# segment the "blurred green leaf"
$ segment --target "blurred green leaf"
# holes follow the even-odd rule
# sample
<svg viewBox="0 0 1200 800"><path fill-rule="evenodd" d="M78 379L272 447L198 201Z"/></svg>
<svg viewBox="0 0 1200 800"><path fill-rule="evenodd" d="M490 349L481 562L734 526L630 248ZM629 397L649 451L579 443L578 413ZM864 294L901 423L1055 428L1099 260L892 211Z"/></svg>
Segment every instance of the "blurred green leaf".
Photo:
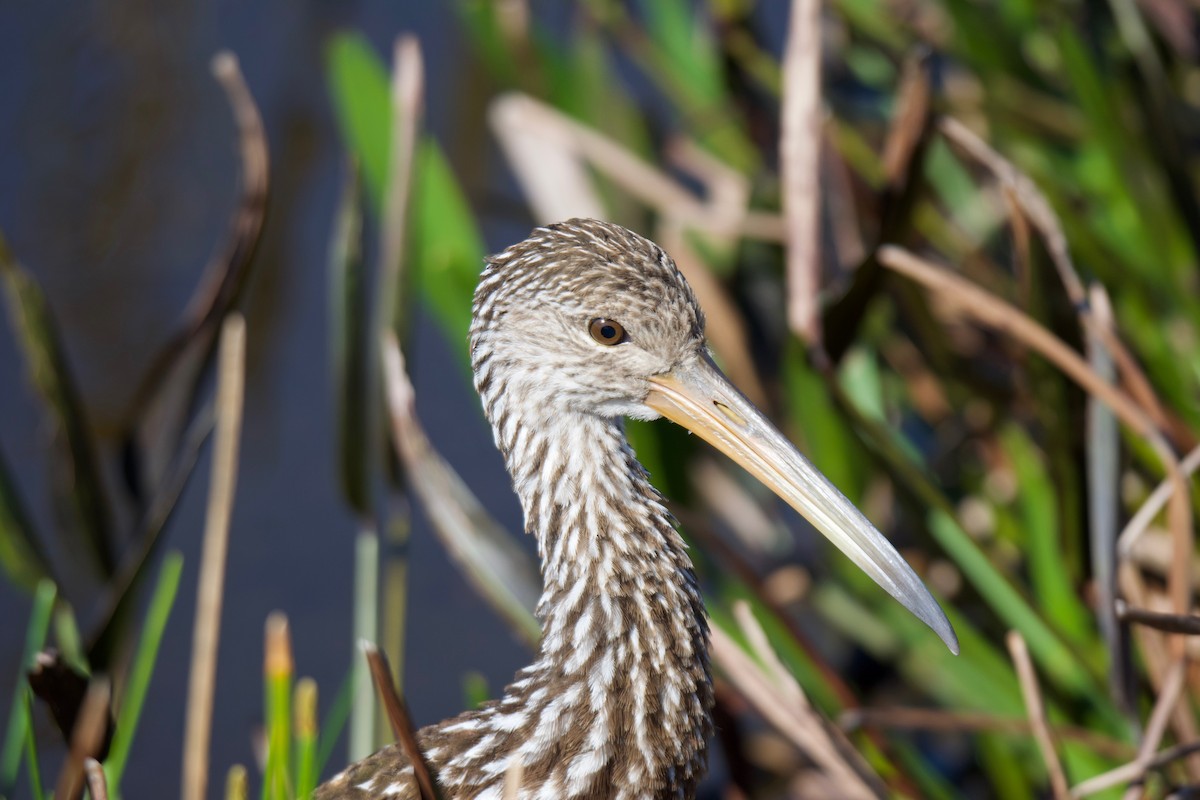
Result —
<svg viewBox="0 0 1200 800"><path fill-rule="evenodd" d="M0 453L0 564L14 585L31 591L40 580L51 577L48 560L34 532L31 521L24 508L13 477Z"/></svg>
<svg viewBox="0 0 1200 800"><path fill-rule="evenodd" d="M486 250L469 205L441 149L432 138L427 137L418 145L411 206L412 212L408 265L414 282L452 342L465 342L470 322L470 303ZM387 176L388 154L391 137L391 110L387 70L362 37L354 34L337 34L329 49L329 71L336 116L348 149L360 165L373 209L378 213Z"/></svg>
<svg viewBox="0 0 1200 800"><path fill-rule="evenodd" d="M43 648L57 594L57 587L46 579L38 583L35 591L11 704L3 744L0 748L0 796L7 797L12 796L20 766L22 750L25 746L29 726L28 699L31 693L26 672L33 667L36 655Z"/></svg>
<svg viewBox="0 0 1200 800"><path fill-rule="evenodd" d="M72 510L85 550L92 555L101 573L106 576L113 573L116 555L109 508L86 416L57 333L57 326L40 287L19 265L0 235L0 278L8 300L11 322L16 340L23 353L31 382L42 398L60 436L61 468L54 471L56 493L63 504Z"/></svg>
<svg viewBox="0 0 1200 800"><path fill-rule="evenodd" d="M471 300L485 256L485 244L466 199L442 150L433 139L427 138L420 144L413 200L414 218L411 233L410 263L415 283L436 314L451 343L466 343L470 324ZM466 364L466 350L464 346L460 351Z"/></svg>
<svg viewBox="0 0 1200 800"><path fill-rule="evenodd" d="M339 479L348 503L360 516L372 514L371 503L368 382L368 359L376 350L368 340L366 322L370 307L363 259L361 188L357 167L351 166L343 190L336 223L330 259L332 339L339 434Z"/></svg>
<svg viewBox="0 0 1200 800"><path fill-rule="evenodd" d="M332 36L326 52L328 81L335 112L347 148L359 163L373 208L378 209L381 205L389 167L391 128L391 107L389 77L386 68L364 37L351 33L340 33Z"/></svg>
<svg viewBox="0 0 1200 800"><path fill-rule="evenodd" d="M1029 437L1017 427L1011 425L1002 430L1000 439L1012 462L1020 488L1017 499L1020 517L1017 527L1020 533L1020 547L1028 559L1031 583L1038 607L1043 609L1049 621L1058 627L1079 649L1086 642L1095 642L1095 627L1092 617L1077 594L1074 581L1065 559L1064 543L1059 533L1061 527L1054 485ZM1096 656L1095 652L1084 651L1079 655Z"/></svg>
<svg viewBox="0 0 1200 800"><path fill-rule="evenodd" d="M163 559L157 582L147 608L143 629L136 648L130 672L123 691L116 718L116 724L108 756L104 764L109 787L114 793L119 791L132 743L137 731L149 685L152 679L163 636L177 593L182 572L183 558L178 552L170 552Z"/></svg>

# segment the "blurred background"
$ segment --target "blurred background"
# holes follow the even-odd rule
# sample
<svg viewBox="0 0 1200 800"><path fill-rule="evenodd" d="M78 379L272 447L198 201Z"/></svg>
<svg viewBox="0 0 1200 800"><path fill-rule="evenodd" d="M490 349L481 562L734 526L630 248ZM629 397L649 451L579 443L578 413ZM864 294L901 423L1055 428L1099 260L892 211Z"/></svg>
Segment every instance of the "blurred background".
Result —
<svg viewBox="0 0 1200 800"><path fill-rule="evenodd" d="M818 4L755 0L165 3L110 1L0 7L0 211L6 297L0 347L0 712L20 716L27 626L40 576L58 584L50 641L83 661L112 676L118 702L165 553L183 554L182 577L118 789L126 798L172 796L179 785L187 675L211 454L179 430L205 432L216 321L232 307L247 319L245 416L228 558L215 699L209 795L218 797L231 764L254 766L263 719L263 623L273 609L289 616L296 674L316 678L324 720L355 662L355 549L378 520L385 600L406 596L406 614L384 611L415 723L428 725L498 691L531 654L510 614L497 613L455 565L385 446L376 394L354 383L374 349L363 343L380 275L381 202L388 189L389 74L397 35L415 35L424 61L423 113L397 317L425 433L528 558L533 550L466 372L465 315L482 256L522 239L533 225L591 208L664 244L699 288L716 354L732 377L897 544L945 605L964 644L958 659L740 472L669 426L631 425L631 436L690 538L715 624L736 632L734 603L747 600L811 700L864 755L869 785L903 796L1026 797L1058 791L1054 767L1034 742L1004 633L1015 629L1027 639L1071 786L1132 760L1168 687L1166 746L1194 742L1197 674L1182 640L1118 619L1114 598L1178 618L1190 614L1194 552L1187 508L1148 517L1120 551L1116 537L1200 432L1197 157L1200 129L1197 6L1161 0L839 0ZM719 688L722 735L706 797L824 796L820 760L763 720L727 674ZM245 137L209 64L220 49L234 53L260 115L270 156L269 196L260 234L236 229L247 217ZM798 75L818 75L821 101L801 108L800 171L820 182L800 192L781 179L780 132L790 82L781 66L797 8L816 21ZM1081 355L1090 374L1128 404L1117 417L1011 322L1020 314ZM882 244L906 246L985 290L985 301L896 275ZM48 786L66 754L61 734L39 706L32 727ZM1172 758L1141 787L1151 797L1200 780L1200 765ZM339 250L339 220L358 218L348 196L362 202L364 267ZM26 768L10 787L14 797L34 796ZM323 777L347 761L339 742ZM396 519L408 532L400 544L385 533ZM874 718L871 710L928 711Z"/></svg>

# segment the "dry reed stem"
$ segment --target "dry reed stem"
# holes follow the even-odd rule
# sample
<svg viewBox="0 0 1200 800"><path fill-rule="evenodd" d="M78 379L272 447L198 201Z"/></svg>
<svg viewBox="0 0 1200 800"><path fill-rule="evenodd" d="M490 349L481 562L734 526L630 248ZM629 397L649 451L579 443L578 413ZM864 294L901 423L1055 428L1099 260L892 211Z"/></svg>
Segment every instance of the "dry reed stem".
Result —
<svg viewBox="0 0 1200 800"><path fill-rule="evenodd" d="M1183 657L1175 661L1172 665L1147 723L1135 762L1145 771L1151 762L1165 732L1168 721L1173 712L1181 706L1186 708L1187 704L1179 703L1187 672L1187 658ZM1124 795L1122 800L1135 800L1142 795L1139 786L1131 785Z"/></svg>
<svg viewBox="0 0 1200 800"><path fill-rule="evenodd" d="M84 768L87 787L92 800L108 800L108 790L107 781L102 764L94 758L89 757L84 760Z"/></svg>
<svg viewBox="0 0 1200 800"><path fill-rule="evenodd" d="M210 488L199 574L186 715L181 795L184 800L202 800L206 793L209 749L226 556L237 477L238 448L243 407L246 322L237 312L230 314L222 324L217 372L216 420Z"/></svg>
<svg viewBox="0 0 1200 800"><path fill-rule="evenodd" d="M710 650L713 660L726 674L730 681L768 723L773 726L832 778L837 779L844 798L872 798L880 796L846 760L845 755L830 738L827 729L804 697L803 692L782 666L770 666L770 676L721 629L714 625L712 629ZM745 633L752 643L758 642L765 650L756 650L756 655L765 662L779 662L765 642L766 637L752 617L742 611L738 621L749 626Z"/></svg>
<svg viewBox="0 0 1200 800"><path fill-rule="evenodd" d="M404 368L404 359L394 332L385 333L383 345L384 386L396 453L406 470L407 477L448 554L461 566L464 575L476 589L510 623L511 629L532 647L536 647L541 631L531 613L540 593L537 568L526 553L513 543L510 536L486 511L449 464L435 451L415 414L415 394Z"/></svg>
<svg viewBox="0 0 1200 800"><path fill-rule="evenodd" d="M381 214L379 302L379 324L391 327L397 309L403 307L397 292L402 291L401 280L415 154L422 113L424 77L422 55L419 42L413 34L397 37L394 47L394 63L392 79L392 135L387 190Z"/></svg>
<svg viewBox="0 0 1200 800"><path fill-rule="evenodd" d="M1117 600L1115 604L1117 615L1120 620L1142 625L1166 632L1195 636L1200 634L1200 616L1192 615L1183 616L1158 612L1129 606L1123 600Z"/></svg>
<svg viewBox="0 0 1200 800"><path fill-rule="evenodd" d="M208 433L204 410L196 413L186 427L170 414L183 414L189 406L185 397L160 397L176 370L198 369L205 363L197 351L206 352L218 319L244 280L245 272L257 245L264 222L269 192L269 149L259 110L245 83L235 55L223 50L212 59L211 70L226 94L237 127L241 168L238 205L230 222L225 246L210 260L185 312L182 325L158 352L138 385L130 405L131 439L147 440L151 435L146 431L182 430L168 462L156 463L149 448L142 448L138 456L149 460L141 469L142 474L167 475L141 510L140 540L128 549L115 576L107 583L102 599L93 605L88 639L95 639L109 620L154 548L157 538L190 473L201 445ZM177 396L184 388L178 387L173 390Z"/></svg>
<svg viewBox="0 0 1200 800"><path fill-rule="evenodd" d="M406 706L396 689L386 655L379 650L373 643L364 641L361 646L369 665L372 678L385 708L394 733L413 769L421 800L441 800L441 795L426 759L417 742L416 733Z"/></svg>
<svg viewBox="0 0 1200 800"><path fill-rule="evenodd" d="M703 200L654 165L648 163L616 141L527 96L512 93L493 101L490 120L538 222L547 223L571 216L605 218L604 206L586 164L590 164L635 198L657 209L662 219L656 238L671 253L691 284L713 324L708 327L714 348L723 357L731 378L755 404L766 405L766 391L755 370L744 321L721 283L705 269L702 261L687 242L685 230L695 230L729 243L741 235L750 235L755 213L748 210L749 184L745 177L686 140L675 140L667 147L667 156L704 182L708 196Z"/></svg>
<svg viewBox="0 0 1200 800"><path fill-rule="evenodd" d="M1146 663L1148 681L1153 692L1160 697L1167 690L1172 666L1166 641L1167 636L1156 630L1136 625L1131 632L1138 642L1140 651ZM1140 574L1127 560L1118 563L1118 581L1127 602L1138 607L1146 607L1149 603L1149 596ZM1172 722L1176 735L1180 741L1187 742L1200 738L1200 730L1188 704L1178 704L1173 711ZM1200 766L1194 757L1187 760L1187 768L1194 781Z"/></svg>
<svg viewBox="0 0 1200 800"><path fill-rule="evenodd" d="M1102 401L1130 428L1145 439L1162 461L1176 488L1171 498L1168 512L1175 545L1175 557L1168 580L1172 600L1177 613L1186 614L1190 607L1190 555L1192 551L1191 509L1188 500L1184 474L1172 449L1156 426L1139 405L1093 372L1082 358L1057 337L1020 310L953 273L896 246L888 245L879 249L880 263L939 293L980 322L1010 336L1039 353L1085 390ZM1180 639L1171 644L1178 656L1184 642Z"/></svg>
<svg viewBox="0 0 1200 800"><path fill-rule="evenodd" d="M727 226L703 232L707 235L724 240L722 244L730 244L737 238L738 232L735 222L747 214L751 198L751 185L747 176L723 162L688 138L676 135L665 144L664 153L666 160L695 177L701 182L706 191L705 203L709 211L716 219L726 221Z"/></svg>
<svg viewBox="0 0 1200 800"><path fill-rule="evenodd" d="M721 283L704 264L701 258L689 242L681 225L671 220L663 220L654 237L673 258L695 293L708 321L707 332L712 344L731 380L748 399L760 408L768 407L768 394L756 370L744 318Z"/></svg>
<svg viewBox="0 0 1200 800"><path fill-rule="evenodd" d="M747 210L741 219L728 220L683 185L615 140L572 119L555 108L524 94L510 93L493 100L488 119L507 154L512 146L520 151L512 166L540 221L558 220L566 210L586 216L603 216L603 206L593 192L578 195L578 201L571 200L581 186L590 186L583 163L587 162L634 198L653 208L663 216L679 219L692 229L703 231L720 231L760 240L779 242L784 239L784 226L778 214ZM559 203L550 199L560 194L559 180L572 190Z"/></svg>
<svg viewBox="0 0 1200 800"><path fill-rule="evenodd" d="M1045 708L1032 662L1024 639L1018 631L1010 630L1006 638L1006 642L1015 666L1034 738L1037 743L1049 775L1052 791L1056 800L1069 800L1070 794L1065 773L1056 751L1046 717Z"/></svg>
<svg viewBox="0 0 1200 800"><path fill-rule="evenodd" d="M1129 520L1118 537L1118 552L1122 558L1129 558L1137 541L1141 537L1155 517L1160 513L1176 488L1176 483L1169 477L1162 480ZM1180 462L1181 471L1189 478L1200 468L1200 445L1196 445Z"/></svg>
<svg viewBox="0 0 1200 800"><path fill-rule="evenodd" d="M63 800L75 800L82 792L87 761L93 759L101 747L109 721L111 693L111 682L101 675L90 680L71 736L68 755L57 780L54 797Z"/></svg>
<svg viewBox="0 0 1200 800"><path fill-rule="evenodd" d="M893 192L900 193L905 189L904 182L909 176L910 165L925 133L932 101L932 86L928 75L927 58L918 56L906 58L896 101L896 113L889 128L882 159L887 185Z"/></svg>
<svg viewBox="0 0 1200 800"><path fill-rule="evenodd" d="M782 71L783 87L780 140L780 173L782 204L786 227L787 308L789 328L808 345L820 349L822 335L819 311L819 291L821 267L820 145L822 136L821 79L820 0L792 0L788 35L783 54Z"/></svg>
<svg viewBox="0 0 1200 800"><path fill-rule="evenodd" d="M767 511L769 507L754 496L726 469L711 457L695 460L690 476L697 498L703 503L706 510L726 525L738 542L758 557L772 552L786 536L781 526Z"/></svg>
<svg viewBox="0 0 1200 800"><path fill-rule="evenodd" d="M880 728L895 730L933 731L950 733L963 732L980 732L1027 736L1032 734L1032 726L1027 718L1001 717L986 713L950 711L928 708L891 707L887 708L862 708L845 711L839 716L838 723L844 730ZM1049 724L1053 737L1077 742L1102 757L1115 760L1129 758L1135 753L1131 745L1102 735L1084 727Z"/></svg>
<svg viewBox="0 0 1200 800"><path fill-rule="evenodd" d="M1088 796L1124 783L1141 781L1149 771L1162 768L1176 760L1190 756L1200 751L1200 741L1194 741L1177 745L1158 751L1150 761L1144 765L1133 762L1128 763L1083 782L1072 789L1072 796L1078 798Z"/></svg>
<svg viewBox="0 0 1200 800"><path fill-rule="evenodd" d="M855 270L865 261L868 252L862 225L864 221L855 201L855 176L831 135L832 125L828 117L822 127L823 176L824 184L822 192L830 231L830 248L836 256L836 262L843 271L848 272Z"/></svg>
<svg viewBox="0 0 1200 800"><path fill-rule="evenodd" d="M1133 400L1139 404L1161 430L1170 429L1169 421L1149 382L1133 357L1111 328L1098 324L1086 290L1070 255L1066 236L1052 207L1035 183L964 124L953 118L942 118L939 128L943 134L992 172L1006 189L1006 195L1012 198L1038 230L1041 235L1069 299L1076 309L1083 329L1092 332L1112 355Z"/></svg>
<svg viewBox="0 0 1200 800"><path fill-rule="evenodd" d="M261 115L244 79L236 56L231 51L221 51L211 61L211 71L226 93L238 130L241 167L241 199L231 225L230 239L222 253L207 264L200 284L190 300L185 315L194 330L207 321L213 321L221 309L222 301L228 300L253 252L265 217L269 182L269 152Z"/></svg>

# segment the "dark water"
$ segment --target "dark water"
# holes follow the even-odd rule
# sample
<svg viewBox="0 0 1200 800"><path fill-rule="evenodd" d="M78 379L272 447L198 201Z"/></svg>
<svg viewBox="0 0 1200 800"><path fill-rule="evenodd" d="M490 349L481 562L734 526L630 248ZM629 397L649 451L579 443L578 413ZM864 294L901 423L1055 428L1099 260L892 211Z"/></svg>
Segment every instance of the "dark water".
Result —
<svg viewBox="0 0 1200 800"><path fill-rule="evenodd" d="M354 522L338 494L329 341L327 251L344 156L333 126L322 66L322 48L330 33L342 26L362 30L386 54L394 35L407 29L421 36L429 79L428 124L448 148L478 208L486 176L498 172L474 113L458 102L474 78L451 3L428 2L60 2L0 4L0 231L49 296L104 459L115 464L115 440L137 381L170 333L213 250L222 242L236 196L235 137L224 98L208 72L208 60L221 47L235 52L262 111L272 150L272 201L254 278L244 301L249 333L249 367L240 479L230 547L214 724L211 795L216 796L230 763L251 761L250 736L260 718L262 626L269 611L282 608L291 618L298 673L318 678L324 710L354 653L349 629ZM432 722L462 709L462 675L479 669L495 691L528 656L459 577L419 518L413 535L406 691L417 723ZM165 536L164 548L185 553L185 576L124 783L126 798L170 797L177 794L187 664L208 464L205 456ZM473 395L456 366L465 343L443 341L425 318L417 320L411 351L419 411L435 443L503 522L516 529L520 516ZM5 317L0 329L0 445L42 532L56 530L49 486L48 432ZM7 714L29 600L0 581L0 709ZM493 250L521 237L529 226L518 216L486 228ZM51 780L60 762L48 726L42 732ZM72 596L91 597L84 584Z"/></svg>

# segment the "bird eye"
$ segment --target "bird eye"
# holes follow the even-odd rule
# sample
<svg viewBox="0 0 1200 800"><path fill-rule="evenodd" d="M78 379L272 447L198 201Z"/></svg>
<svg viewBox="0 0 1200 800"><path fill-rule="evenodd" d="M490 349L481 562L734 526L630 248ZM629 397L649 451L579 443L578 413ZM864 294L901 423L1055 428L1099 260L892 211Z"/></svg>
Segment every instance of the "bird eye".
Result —
<svg viewBox="0 0 1200 800"><path fill-rule="evenodd" d="M618 345L627 339L624 328L616 321L602 318L596 318L591 321L589 329L590 334L597 343L608 346Z"/></svg>

